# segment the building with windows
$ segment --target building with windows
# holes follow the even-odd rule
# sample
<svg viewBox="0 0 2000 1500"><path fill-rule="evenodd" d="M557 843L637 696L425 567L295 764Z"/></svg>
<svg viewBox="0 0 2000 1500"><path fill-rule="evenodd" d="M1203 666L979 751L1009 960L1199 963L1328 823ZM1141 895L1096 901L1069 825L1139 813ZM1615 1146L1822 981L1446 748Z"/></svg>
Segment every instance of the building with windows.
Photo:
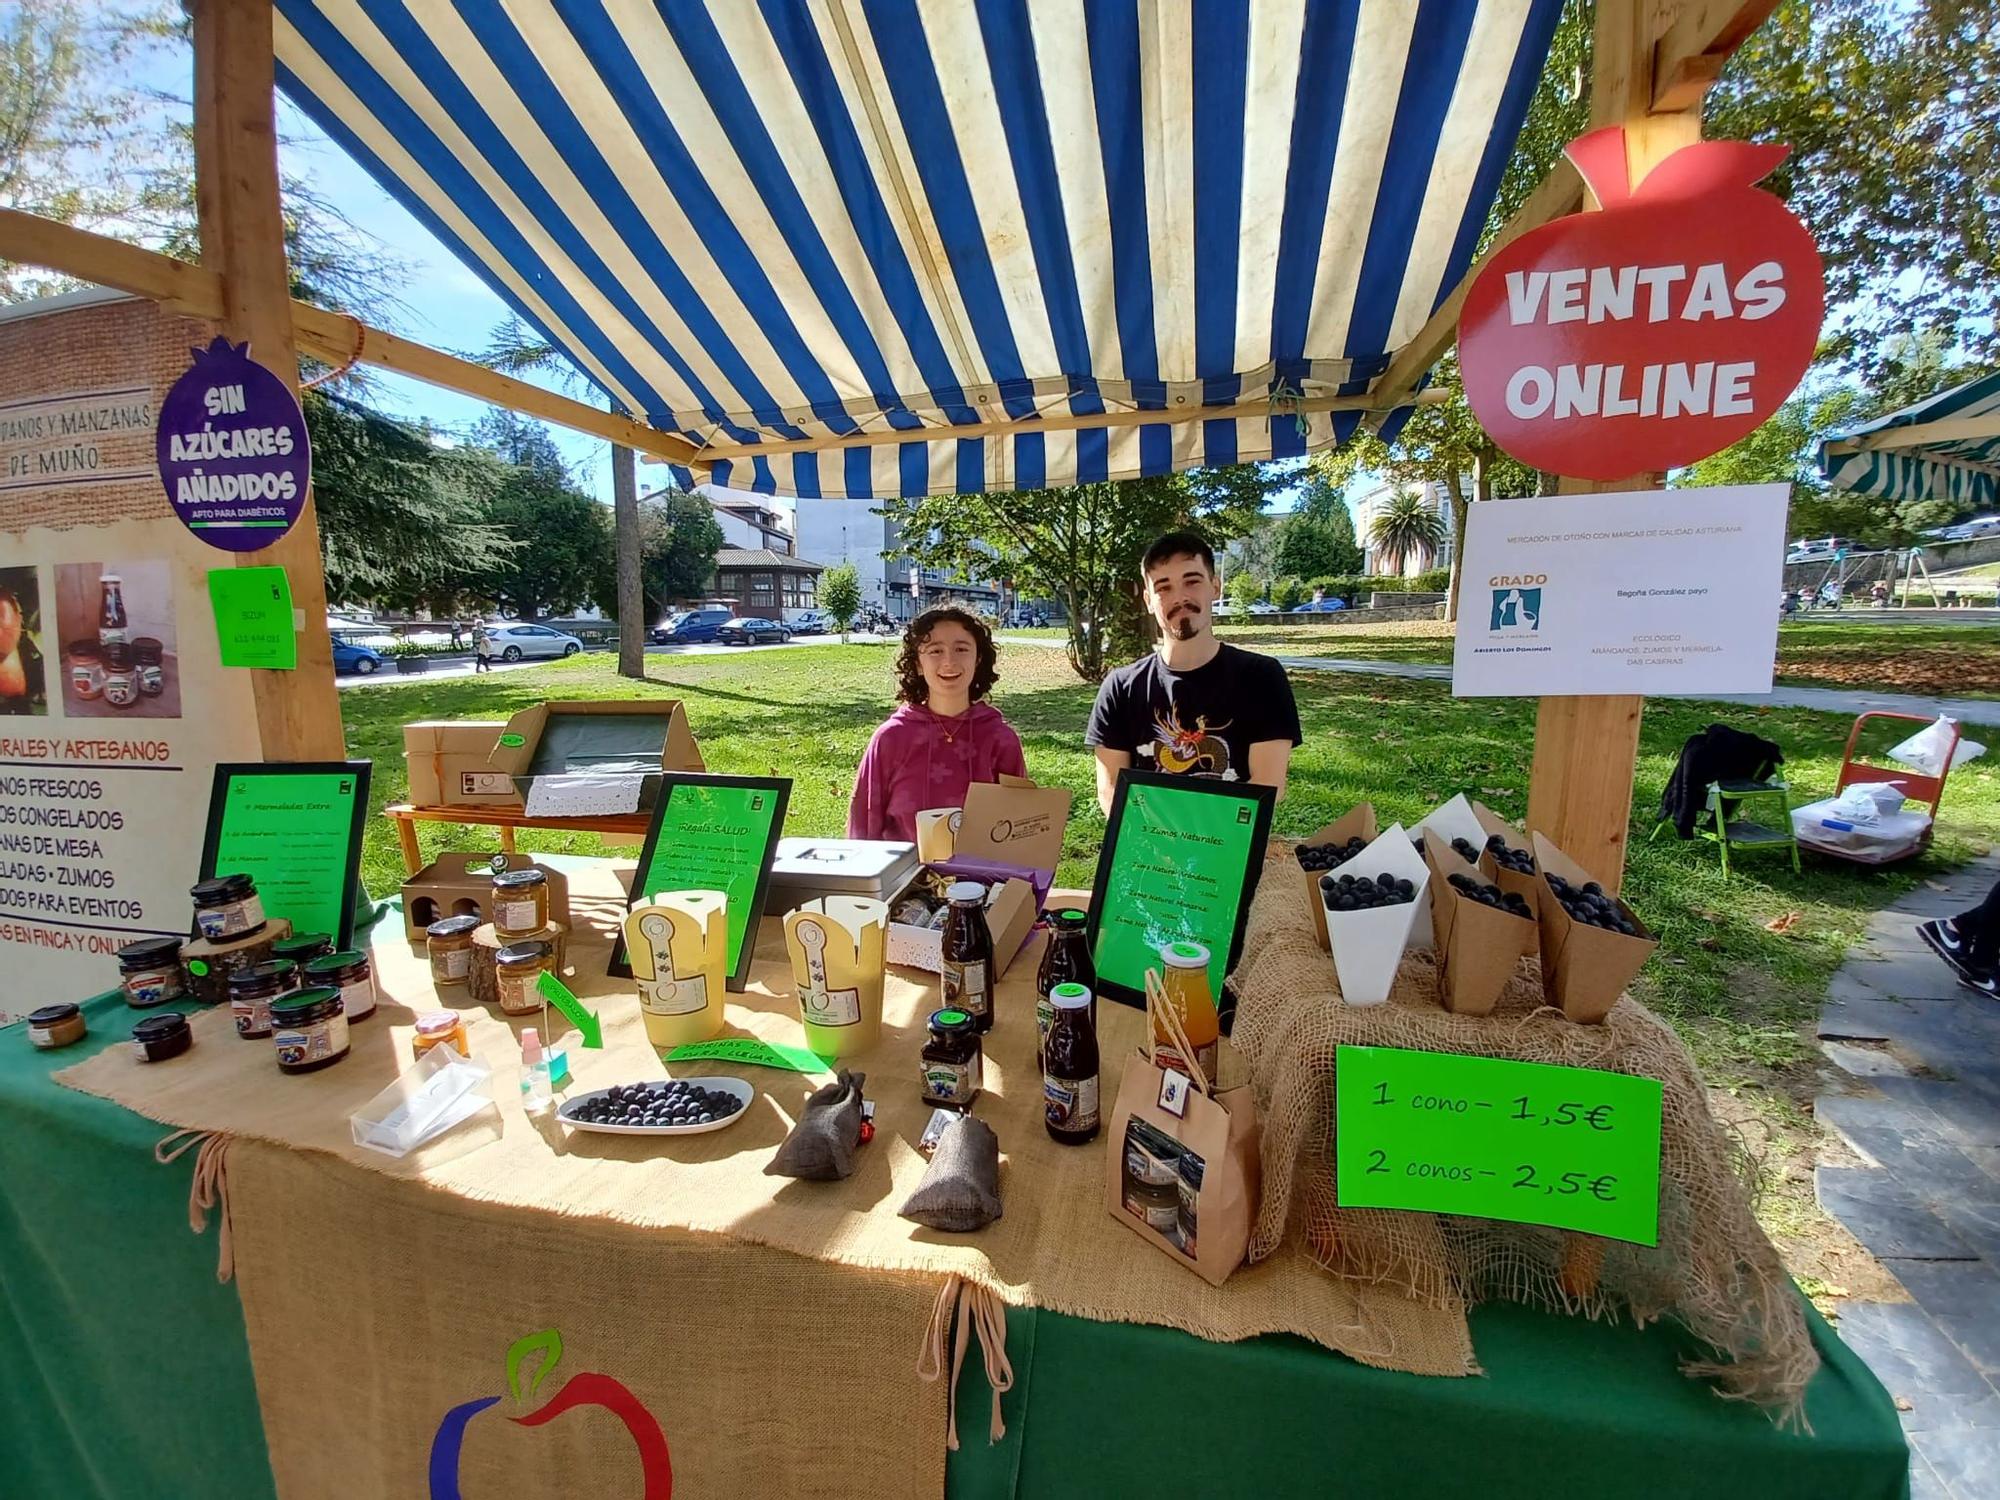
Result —
<svg viewBox="0 0 2000 1500"><path fill-rule="evenodd" d="M993 615L1001 606L1000 582L989 579L961 580L941 569L915 569L907 559L896 555L903 542L898 524L878 512L875 501L863 499L799 499L792 502L797 555L829 568L847 562L856 568L864 608L880 609L895 620L907 620L933 604L951 601Z"/></svg>
<svg viewBox="0 0 2000 1500"><path fill-rule="evenodd" d="M1351 503L1356 538L1364 548L1364 572L1370 575L1408 577L1433 568L1448 568L1452 561L1454 546L1453 505L1462 502L1443 485L1434 482L1400 483L1380 479ZM1374 518L1396 495L1419 493L1428 509L1439 516L1443 526L1443 537L1436 554L1427 560L1414 555L1404 558L1401 568L1389 569L1370 537ZM1460 496L1469 493L1470 479L1460 476Z"/></svg>
<svg viewBox="0 0 2000 1500"><path fill-rule="evenodd" d="M710 505L723 532L726 546L746 550L768 549L786 555L797 555L797 550L791 514L765 496L703 485L696 490Z"/></svg>
<svg viewBox="0 0 2000 1500"><path fill-rule="evenodd" d="M729 547L717 550L711 598L732 604L740 615L782 620L787 611L817 606L818 578L824 570L821 564L764 547L753 549Z"/></svg>

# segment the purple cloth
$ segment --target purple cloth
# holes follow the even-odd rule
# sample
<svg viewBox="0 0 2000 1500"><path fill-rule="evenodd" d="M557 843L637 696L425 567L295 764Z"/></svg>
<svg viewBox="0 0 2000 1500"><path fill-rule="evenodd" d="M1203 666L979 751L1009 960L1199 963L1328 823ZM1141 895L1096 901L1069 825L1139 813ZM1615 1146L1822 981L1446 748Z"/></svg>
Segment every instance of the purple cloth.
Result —
<svg viewBox="0 0 2000 1500"><path fill-rule="evenodd" d="M997 710L984 702L973 704L965 715L954 719L942 718L921 705L902 704L874 733L858 769L849 810L848 838L916 840L915 814L926 809L963 806L967 788L974 782L995 782L1001 774L1026 775L1020 739Z"/></svg>

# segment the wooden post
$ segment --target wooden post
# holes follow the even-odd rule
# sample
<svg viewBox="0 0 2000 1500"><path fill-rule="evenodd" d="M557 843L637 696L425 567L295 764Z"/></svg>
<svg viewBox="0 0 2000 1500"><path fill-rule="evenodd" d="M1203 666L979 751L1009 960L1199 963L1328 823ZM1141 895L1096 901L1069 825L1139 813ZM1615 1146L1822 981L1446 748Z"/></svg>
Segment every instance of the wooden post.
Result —
<svg viewBox="0 0 2000 1500"><path fill-rule="evenodd" d="M1546 835L1613 892L1622 886L1643 697L1622 696L1544 697L1539 704L1527 815L1528 825ZM1628 169L1634 185L1669 154L1700 139L1700 96L1673 113L1654 113L1657 15L1647 0L1599 0L1595 27L1592 128L1622 123L1626 132ZM1606 483L1561 479L1557 493L1575 495L1665 488L1665 474L1648 473Z"/></svg>
<svg viewBox="0 0 2000 1500"><path fill-rule="evenodd" d="M248 340L252 356L296 390L298 370L280 194L274 114L273 18L270 0L197 0L193 6L194 114L198 219L204 264L221 275L223 288L222 330L235 341ZM295 671L252 670L262 754L267 761L344 759L345 749L326 618L325 586L315 508L309 490L298 521L279 541L256 552L232 555L238 565L284 566L295 607L303 617ZM225 566L233 557L218 550L214 565Z"/></svg>

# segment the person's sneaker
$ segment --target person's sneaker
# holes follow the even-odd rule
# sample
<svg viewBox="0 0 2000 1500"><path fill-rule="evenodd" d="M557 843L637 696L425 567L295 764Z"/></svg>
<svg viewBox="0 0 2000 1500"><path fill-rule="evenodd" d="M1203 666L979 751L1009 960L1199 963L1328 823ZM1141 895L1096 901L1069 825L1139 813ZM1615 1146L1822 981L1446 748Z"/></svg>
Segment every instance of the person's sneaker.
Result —
<svg viewBox="0 0 2000 1500"><path fill-rule="evenodd" d="M1984 973L1968 970L1961 970L1957 976L1962 984L1990 998L2000 999L2000 974L1990 971Z"/></svg>
<svg viewBox="0 0 2000 1500"><path fill-rule="evenodd" d="M1963 972L1965 945L1964 940L1957 934L1951 919L1925 921L1917 926L1916 933L1930 948L1956 970Z"/></svg>

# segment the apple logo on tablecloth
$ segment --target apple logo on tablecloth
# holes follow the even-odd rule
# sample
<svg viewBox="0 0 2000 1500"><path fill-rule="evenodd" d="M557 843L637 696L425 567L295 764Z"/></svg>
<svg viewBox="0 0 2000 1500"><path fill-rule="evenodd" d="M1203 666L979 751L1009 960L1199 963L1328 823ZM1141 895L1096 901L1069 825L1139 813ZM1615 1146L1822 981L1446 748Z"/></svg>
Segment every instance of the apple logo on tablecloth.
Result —
<svg viewBox="0 0 2000 1500"><path fill-rule="evenodd" d="M570 1377L547 1403L531 1412L506 1419L524 1427L538 1427L578 1407L595 1406L611 1412L622 1422L639 1449L644 1483L641 1500L671 1500L672 1470L668 1443L657 1420L621 1381L599 1373L581 1372ZM460 1454L471 1420L506 1398L486 1395L451 1408L443 1418L431 1445L428 1466L430 1500L463 1500L458 1480ZM549 1329L522 1338L509 1349L506 1359L507 1387L516 1404L530 1399L562 1358L563 1343L557 1330ZM522 1363L536 1352L544 1355L524 1392L521 1387Z"/></svg>

